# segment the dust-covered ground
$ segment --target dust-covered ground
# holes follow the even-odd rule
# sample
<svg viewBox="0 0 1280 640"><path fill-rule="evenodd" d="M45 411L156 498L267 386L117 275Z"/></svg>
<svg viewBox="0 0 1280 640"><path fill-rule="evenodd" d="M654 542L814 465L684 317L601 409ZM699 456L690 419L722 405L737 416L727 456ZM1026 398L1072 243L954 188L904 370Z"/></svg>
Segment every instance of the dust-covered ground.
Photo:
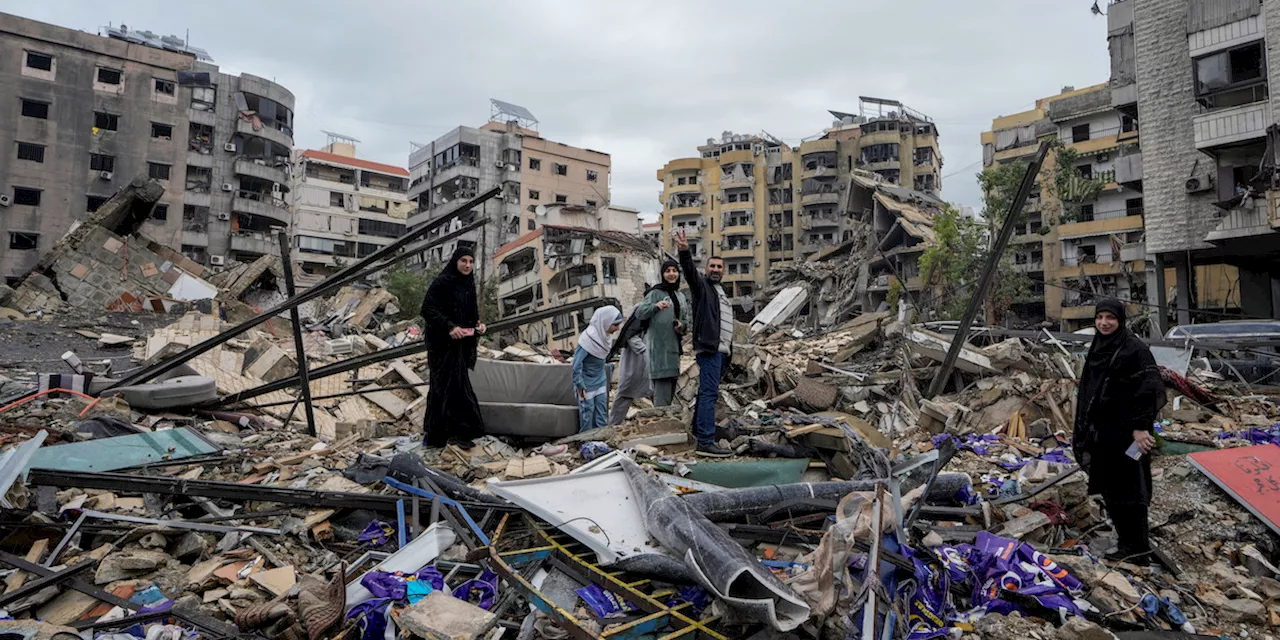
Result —
<svg viewBox="0 0 1280 640"><path fill-rule="evenodd" d="M12 378L38 373L69 373L70 369L60 359L67 350L73 351L85 362L111 360L116 371L133 366L130 346L126 344L112 347L100 346L99 342L75 332L79 329L99 334L108 333L131 337L145 337L151 330L170 324L175 317L159 314L125 313L74 312L24 321L0 320L0 374Z"/></svg>

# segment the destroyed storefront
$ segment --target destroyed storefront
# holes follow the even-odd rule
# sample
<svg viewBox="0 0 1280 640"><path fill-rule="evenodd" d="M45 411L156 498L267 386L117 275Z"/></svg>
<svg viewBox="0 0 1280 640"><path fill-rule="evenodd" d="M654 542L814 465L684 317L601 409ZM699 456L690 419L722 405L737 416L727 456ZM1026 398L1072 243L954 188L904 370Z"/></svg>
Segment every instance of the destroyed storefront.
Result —
<svg viewBox="0 0 1280 640"><path fill-rule="evenodd" d="M497 256L499 309L500 317L508 317L591 299L611 299L621 304L624 313L643 300L647 287L658 283L659 256L656 247L639 235L559 225L544 226L501 248ZM515 334L514 341L537 347L548 353L571 353L575 346L574 339L586 326L593 309L586 308L574 314L563 314L544 321L523 326Z"/></svg>

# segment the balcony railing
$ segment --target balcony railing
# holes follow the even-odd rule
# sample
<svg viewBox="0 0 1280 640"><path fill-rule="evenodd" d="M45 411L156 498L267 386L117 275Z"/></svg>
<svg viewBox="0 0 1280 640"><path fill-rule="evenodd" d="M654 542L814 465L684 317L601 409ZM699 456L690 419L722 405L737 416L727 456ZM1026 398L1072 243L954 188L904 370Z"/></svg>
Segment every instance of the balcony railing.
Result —
<svg viewBox="0 0 1280 640"><path fill-rule="evenodd" d="M259 192L244 190L240 190L236 192L237 198L260 202L281 208L287 209L288 205L286 201L271 194L267 194Z"/></svg>

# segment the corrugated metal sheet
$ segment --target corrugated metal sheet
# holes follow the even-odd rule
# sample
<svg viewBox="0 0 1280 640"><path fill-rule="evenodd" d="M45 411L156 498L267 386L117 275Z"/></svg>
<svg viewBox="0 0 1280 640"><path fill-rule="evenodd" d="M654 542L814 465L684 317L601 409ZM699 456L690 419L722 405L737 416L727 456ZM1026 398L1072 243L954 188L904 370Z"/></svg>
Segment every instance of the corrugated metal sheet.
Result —
<svg viewBox="0 0 1280 640"><path fill-rule="evenodd" d="M1259 15L1261 11L1261 0L1190 0L1188 7L1188 16L1187 33L1192 33L1209 29Z"/></svg>

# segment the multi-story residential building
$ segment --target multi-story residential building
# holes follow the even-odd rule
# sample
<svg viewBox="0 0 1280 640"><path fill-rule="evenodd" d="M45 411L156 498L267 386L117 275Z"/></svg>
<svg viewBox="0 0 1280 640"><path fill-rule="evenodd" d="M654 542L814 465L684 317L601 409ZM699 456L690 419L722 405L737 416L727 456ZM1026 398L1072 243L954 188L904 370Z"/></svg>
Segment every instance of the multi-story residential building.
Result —
<svg viewBox="0 0 1280 640"><path fill-rule="evenodd" d="M1072 167L1058 167L1059 153L1051 152L1042 167L1038 183L1024 207L1025 220L1016 228L1010 247L1015 269L1028 274L1034 286L1027 298L1015 304L1014 310L1023 321L1052 320L1071 330L1092 322L1093 301L1106 295L1132 301L1131 310L1136 314L1147 297L1143 245L1143 197L1136 178L1129 172L1129 158L1138 153L1139 139L1135 120L1112 108L1110 86L1102 84L1077 90L1068 86L1060 94L1037 100L1035 109L994 119L991 130L982 134L985 168L1012 163L1025 163L1034 155L1041 140L1055 141L1070 151Z"/></svg>
<svg viewBox="0 0 1280 640"><path fill-rule="evenodd" d="M1154 264L1153 299L1163 313L1172 296L1178 323L1191 322L1195 304L1221 274L1202 267L1221 264L1236 270L1240 310L1250 317L1280 317L1280 193L1277 189L1275 128L1280 122L1280 97L1273 88L1280 80L1280 3L1258 0L1122 0L1108 6L1112 106L1141 123L1142 153L1131 158L1127 171L1139 177L1145 205L1146 252ZM1166 266L1174 269L1175 293L1170 297ZM1196 320L1209 321L1219 318L1206 314Z"/></svg>
<svg viewBox="0 0 1280 640"><path fill-rule="evenodd" d="M642 223L641 235L652 242L657 246L661 244L662 226L661 222L655 222L651 223Z"/></svg>
<svg viewBox="0 0 1280 640"><path fill-rule="evenodd" d="M136 176L147 175L163 183L167 190L141 232L162 244L181 248L185 256L215 268L231 258L254 258L263 247L246 245L234 237L237 230L288 226L289 216L281 195L287 191L289 151L292 145L292 95L282 87L259 77L221 75L202 50L188 46L180 39L122 27L105 29L105 37L0 13L0 92L14 99L0 101L0 149L11 150L0 155L0 275L13 280L35 265L40 255L87 212L95 209Z"/></svg>
<svg viewBox="0 0 1280 640"><path fill-rule="evenodd" d="M483 254L482 269L488 271L499 247L539 227L539 212L555 205L573 205L595 209L609 205L610 156L604 153L546 140L536 131L537 119L525 108L493 99L490 121L479 128L459 127L429 144L416 145L409 158L410 183L409 197L418 207L408 220L410 230L450 212L458 201L464 201L495 187L502 187L502 197L486 202L475 215L469 214L435 233L433 238L474 222L476 216L487 217L491 222L482 229L431 249L423 261L447 259L459 242L470 242Z"/></svg>
<svg viewBox="0 0 1280 640"><path fill-rule="evenodd" d="M646 285L657 284L660 261L655 243L635 232L639 228L638 210L621 207L595 208L564 204L548 206L538 218L537 228L504 245L496 252L498 309L501 317L532 312L546 308L594 298L612 298L621 303L624 313L643 299ZM588 325L593 309L585 309L522 327L519 331L520 340L564 353L572 352L576 335Z"/></svg>
<svg viewBox="0 0 1280 640"><path fill-rule="evenodd" d="M791 147L769 135L747 136L725 132L720 140L710 139L698 149L700 157L675 159L657 171L657 179L664 184L660 194L662 231L684 229L697 260L718 255L726 260L725 281L738 307L746 313L754 307L747 303L767 284L769 269L796 260L805 259L854 239L863 211L850 211L844 194L853 175L863 172L875 173L881 184L919 186L916 190L935 195L940 191L942 158L938 151L936 126L928 118L893 101L863 97L859 116L832 110L836 122L816 138ZM674 251L669 232L661 237L663 250Z"/></svg>
<svg viewBox="0 0 1280 640"><path fill-rule="evenodd" d="M367 256L405 234L408 216L413 207L408 197L409 172L403 168L356 158L356 140L330 135L330 143L320 150L302 150L295 152L292 175L293 257L303 272L312 275L328 275L344 262L350 262Z"/></svg>
<svg viewBox="0 0 1280 640"><path fill-rule="evenodd" d="M294 94L275 82L248 74L234 75L221 73L216 65L197 61L190 74L182 76L180 101L188 107L189 127L182 224L181 253L194 261L216 268L233 261L250 262L265 254L280 255L273 231L288 227L293 216L288 208L294 124Z"/></svg>
<svg viewBox="0 0 1280 640"><path fill-rule="evenodd" d="M178 245L183 196L181 177L186 170L187 151L183 143L188 125L188 110L178 86L178 71L190 68L200 53L194 49L170 51L68 29L7 14L0 15L0 111L0 274L12 281L27 271L72 225L138 175L151 175L165 181L167 190L143 231L164 245Z"/></svg>

